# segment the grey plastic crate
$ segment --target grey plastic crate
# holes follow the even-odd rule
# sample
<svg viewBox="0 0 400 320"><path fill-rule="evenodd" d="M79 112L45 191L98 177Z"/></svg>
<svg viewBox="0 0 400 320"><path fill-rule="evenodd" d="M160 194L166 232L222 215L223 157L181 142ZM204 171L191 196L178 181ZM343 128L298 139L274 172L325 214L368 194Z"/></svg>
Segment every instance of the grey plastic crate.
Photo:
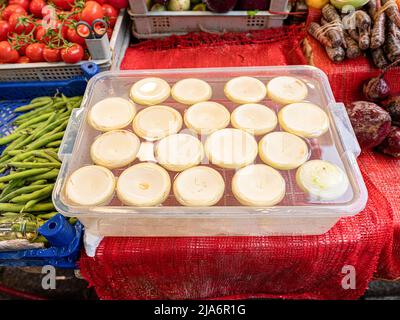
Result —
<svg viewBox="0 0 400 320"><path fill-rule="evenodd" d="M227 13L221 14L209 12L191 11L180 11L150 12L147 8L144 0L130 0L130 10L128 11L133 21L132 30L132 34L138 38L158 38L168 36L173 34L179 35L197 31L216 32L236 32L274 28L282 26L283 22L287 17L287 15L277 14L273 14L268 11L261 11L254 14L250 14L246 11L231 11ZM287 0L271 0L270 9L271 12L289 12L290 5Z"/></svg>
<svg viewBox="0 0 400 320"><path fill-rule="evenodd" d="M43 62L39 63L19 64L0 64L0 82L31 81L44 81L65 80L82 75L81 65L88 61L82 61L76 64L67 64L63 62L51 63L47 63ZM99 60L91 60L98 65L101 71L105 71L111 69L113 65L118 60L121 53L121 48L125 40L127 27L129 20L126 14L126 10L121 10L117 19L112 36L110 40L110 54L107 59Z"/></svg>

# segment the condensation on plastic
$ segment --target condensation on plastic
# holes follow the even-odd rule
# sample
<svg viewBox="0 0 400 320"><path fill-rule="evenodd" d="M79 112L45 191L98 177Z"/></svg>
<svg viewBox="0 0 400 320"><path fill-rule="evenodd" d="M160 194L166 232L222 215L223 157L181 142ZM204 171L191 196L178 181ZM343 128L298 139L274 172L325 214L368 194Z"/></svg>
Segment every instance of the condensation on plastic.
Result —
<svg viewBox="0 0 400 320"><path fill-rule="evenodd" d="M82 221L86 229L93 234L105 236L202 236L229 235L302 235L321 234L329 230L340 217L355 215L364 208L367 200L367 192L356 162L360 150L343 106L335 102L326 75L317 68L305 66L293 66L291 67L260 67L170 70L143 70L124 72L108 72L95 76L89 83L81 109L74 112L67 130L59 155L63 162L53 194L53 200L58 210L67 216L76 216ZM177 206L172 194L163 206L142 208L122 206L115 198L111 206L95 207L79 207L68 203L62 191L67 177L75 170L84 165L91 164L88 147L99 133L86 124L85 118L88 111L97 101L112 96L128 97L129 88L136 80L150 76L157 76L165 79L171 84L182 78L195 77L208 81L214 89L213 100L224 103L231 111L236 107L224 97L222 88L225 82L234 76L254 76L265 82L276 76L291 75L300 78L308 84L310 92L309 100L318 104L328 113L331 125L329 133L319 138L307 141L311 148L311 158L320 158L333 162L343 168L347 174L351 187L342 198L328 202L309 198L297 188L292 172L282 172L287 183L287 193L282 203L274 207L262 208L240 206L234 198L228 186L221 202L215 206L205 208ZM170 98L164 104L173 106L182 113L185 107L178 104ZM266 99L265 103L276 111L280 107ZM232 173L219 169L224 176Z"/></svg>

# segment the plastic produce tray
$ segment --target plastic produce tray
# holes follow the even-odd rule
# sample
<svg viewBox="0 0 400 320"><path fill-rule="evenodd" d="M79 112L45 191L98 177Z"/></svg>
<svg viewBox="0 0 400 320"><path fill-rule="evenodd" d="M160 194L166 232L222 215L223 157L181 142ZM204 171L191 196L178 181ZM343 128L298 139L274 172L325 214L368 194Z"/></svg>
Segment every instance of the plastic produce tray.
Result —
<svg viewBox="0 0 400 320"><path fill-rule="evenodd" d="M0 82L33 81L48 81L67 80L79 76L83 76L81 66L89 61L82 61L76 64L68 64L63 62L51 63L46 62L22 64L0 64ZM110 40L110 54L107 59L99 60L91 60L90 62L96 63L99 67L100 71L105 71L111 69L115 60L117 60L121 54L121 49L125 40L128 20L125 9L120 11L119 15L116 22L112 36Z"/></svg>
<svg viewBox="0 0 400 320"><path fill-rule="evenodd" d="M74 111L58 154L63 162L53 193L53 201L59 212L67 216L75 216L84 224L87 231L93 234L108 236L205 236L228 235L313 235L325 233L334 225L339 218L357 214L365 207L367 199L367 191L357 164L356 159L361 152L343 104L335 102L327 77L321 70L307 66L281 67L221 68L212 69L146 70L102 73L92 78L86 91L82 107ZM311 151L310 159L321 159L330 161L341 167L347 174L351 187L342 197L333 201L314 200L306 196L297 186L295 180L295 170L281 171L287 186L286 196L279 205L271 207L251 207L241 206L233 196L229 184L229 179L225 179L227 185L223 199L214 207L188 207L178 206L172 192L163 205L155 207L137 207L123 206L115 197L110 206L92 207L74 206L64 197L63 188L67 177L75 170L85 165L92 164L88 148L99 133L87 124L86 115L95 103L107 97L114 96L128 98L129 88L138 80L147 77L161 77L171 84L183 78L199 78L208 82L213 88L213 96L211 100L222 103L231 111L238 105L229 101L223 93L224 84L231 78L239 76L250 76L258 78L265 83L272 77L287 75L299 78L308 84L309 94L309 101L317 104L327 112L330 122L330 130L318 139L306 139ZM187 107L176 102L170 97L164 104L174 107L182 114ZM262 102L277 112L280 108L270 100L265 98ZM231 177L233 171L217 168L224 177ZM113 172L118 176L123 168ZM259 156L255 163L261 163ZM170 179L175 179L173 172Z"/></svg>
<svg viewBox="0 0 400 320"><path fill-rule="evenodd" d="M191 11L176 11L154 12L149 11L146 6L146 0L129 0L130 8L129 13L133 21L132 30L133 35L138 38L156 38L168 36L174 34L179 35L197 31L220 32L238 32L281 27L288 15L280 14L275 14L270 12L290 12L289 7L288 0L271 0L269 10L250 14L246 11L232 11L221 14L209 12Z"/></svg>
<svg viewBox="0 0 400 320"><path fill-rule="evenodd" d="M52 265L61 268L77 268L76 263L79 253L83 231L83 225L78 221L74 226L70 226L64 217L59 214L49 220L40 228L39 232L44 235L50 235L47 238L52 246L48 248L0 252L0 266L14 266L16 267ZM14 109L25 104L32 99L36 97L61 93L67 96L83 95L87 84L88 79L99 72L98 66L93 63L86 63L81 65L81 71L84 76L77 77L73 79L64 81L30 82L6 82L0 83L0 136L8 134L13 131L13 127L12 123L16 116ZM6 146L2 146L1 151Z"/></svg>

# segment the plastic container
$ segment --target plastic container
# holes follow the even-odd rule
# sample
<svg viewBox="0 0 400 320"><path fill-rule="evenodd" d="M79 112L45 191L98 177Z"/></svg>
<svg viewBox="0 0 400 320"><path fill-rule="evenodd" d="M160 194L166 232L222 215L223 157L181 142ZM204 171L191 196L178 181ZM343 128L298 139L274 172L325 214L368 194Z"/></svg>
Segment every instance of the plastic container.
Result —
<svg viewBox="0 0 400 320"><path fill-rule="evenodd" d="M82 65L89 61L82 61L75 64L68 64L63 62L51 63L44 62L23 64L0 64L0 82L33 81L47 81L66 80L83 75L81 68ZM121 48L125 40L128 21L126 10L120 10L110 42L109 56L105 59L99 60L91 60L90 62L96 63L102 72L108 70L112 67L114 60L118 60L121 53Z"/></svg>
<svg viewBox="0 0 400 320"><path fill-rule="evenodd" d="M274 28L282 26L283 22L288 16L274 13L289 12L288 0L272 0L268 11L261 11L250 14L246 11L231 11L227 13L220 14L207 11L174 11L154 12L148 11L146 4L146 0L129 0L130 11L128 11L133 21L132 30L133 35L138 38L156 38L168 36L173 34L177 35L195 31L218 32L237 32L270 28Z"/></svg>
<svg viewBox="0 0 400 320"><path fill-rule="evenodd" d="M367 191L356 161L360 150L343 104L336 103L325 74L317 68L306 66L287 66L283 67L260 67L166 70L142 70L123 72L108 72L99 74L90 80L81 109L74 110L58 155L64 161L53 192L53 201L59 212L67 216L75 216L84 224L87 231L93 234L107 236L174 236L281 235L312 235L323 234L331 228L339 218L357 214L365 207L367 199ZM254 76L265 83L271 78L284 75L294 76L306 82L309 90L308 100L321 106L329 115L330 131L317 139L307 140L311 151L310 159L322 159L330 161L338 165L346 172L351 186L344 196L334 201L312 201L297 186L295 180L295 170L281 172L286 181L287 187L285 199L278 206L261 208L241 206L232 195L229 179L235 171L216 168L225 178L226 186L224 197L215 207L187 207L179 206L172 193L162 206L145 208L124 206L115 198L109 206L97 207L85 207L75 206L69 203L63 193L63 188L67 178L74 170L91 163L89 147L99 132L87 125L86 116L91 107L97 102L107 97L116 96L127 98L132 84L145 77L160 77L172 84L183 78L195 77L207 81L213 88L212 100L223 104L232 112L238 105L231 102L223 95L224 84L230 79L237 76ZM169 98L164 104L172 106L182 113L187 108ZM280 107L267 99L261 102L277 111ZM122 169L113 172L118 176ZM258 156L255 162L262 163ZM172 172L171 179L176 175Z"/></svg>

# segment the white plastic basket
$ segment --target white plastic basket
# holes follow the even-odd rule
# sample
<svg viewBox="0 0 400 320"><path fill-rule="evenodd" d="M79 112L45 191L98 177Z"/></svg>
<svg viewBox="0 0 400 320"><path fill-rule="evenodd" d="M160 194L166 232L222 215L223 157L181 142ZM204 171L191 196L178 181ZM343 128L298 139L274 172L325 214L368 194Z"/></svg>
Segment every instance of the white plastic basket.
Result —
<svg viewBox="0 0 400 320"><path fill-rule="evenodd" d="M133 21L132 30L133 35L138 38L158 38L168 36L173 34L179 35L197 31L216 32L236 32L274 28L282 26L283 22L288 15L272 14L268 11L261 11L250 15L247 11L231 11L227 13L221 14L209 12L193 11L180 11L150 12L147 8L144 0L130 0L130 11L128 11ZM289 12L290 3L286 0L271 0L270 9L271 12Z"/></svg>
<svg viewBox="0 0 400 320"><path fill-rule="evenodd" d="M38 63L18 64L0 64L0 82L29 81L42 81L65 80L82 75L81 65L88 61L82 61L76 64L67 64L63 62L53 63L42 62ZM98 65L101 71L105 71L111 69L115 61L119 58L124 41L126 37L126 33L128 21L126 10L121 10L117 19L112 36L110 40L110 54L107 59L99 60L91 60Z"/></svg>

